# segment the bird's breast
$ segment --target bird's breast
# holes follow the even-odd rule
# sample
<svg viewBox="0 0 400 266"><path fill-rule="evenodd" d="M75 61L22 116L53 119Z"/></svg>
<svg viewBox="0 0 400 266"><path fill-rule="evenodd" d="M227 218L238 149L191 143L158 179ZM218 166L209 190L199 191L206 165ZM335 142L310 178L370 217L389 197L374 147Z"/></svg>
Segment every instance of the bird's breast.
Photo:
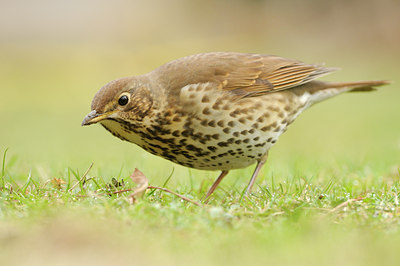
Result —
<svg viewBox="0 0 400 266"><path fill-rule="evenodd" d="M114 135L122 139L136 144L151 153L185 166L207 170L226 170L246 167L260 159L276 142L279 137L298 114L301 106L284 94L275 94L245 99L236 103L224 98L214 99L206 101L198 101L194 107L197 112L190 112L174 107L167 108L145 119L141 125L115 120L104 121L102 125Z"/></svg>

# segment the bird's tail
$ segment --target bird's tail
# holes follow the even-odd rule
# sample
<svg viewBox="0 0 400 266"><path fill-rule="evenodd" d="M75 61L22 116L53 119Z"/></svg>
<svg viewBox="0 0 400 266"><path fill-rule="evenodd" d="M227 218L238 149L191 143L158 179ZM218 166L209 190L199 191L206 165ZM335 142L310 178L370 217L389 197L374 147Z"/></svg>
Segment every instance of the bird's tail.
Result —
<svg viewBox="0 0 400 266"><path fill-rule="evenodd" d="M369 81L349 82L336 82L338 83L332 82L326 82L326 87L327 89L332 88L339 89L344 89L344 91L352 92L373 91L377 89L374 87L385 85L390 83L389 81L379 80L377 81Z"/></svg>
<svg viewBox="0 0 400 266"><path fill-rule="evenodd" d="M373 91L377 89L374 87L385 85L391 83L388 81L370 81L348 82L333 82L313 81L314 85L309 87L306 91L311 95L309 103L313 104L334 96L344 92L362 92Z"/></svg>

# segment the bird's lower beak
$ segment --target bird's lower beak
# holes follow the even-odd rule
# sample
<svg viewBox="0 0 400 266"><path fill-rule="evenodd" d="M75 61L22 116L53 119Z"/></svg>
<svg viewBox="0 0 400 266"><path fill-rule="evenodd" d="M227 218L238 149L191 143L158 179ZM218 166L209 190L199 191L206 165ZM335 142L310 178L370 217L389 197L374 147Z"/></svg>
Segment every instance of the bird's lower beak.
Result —
<svg viewBox="0 0 400 266"><path fill-rule="evenodd" d="M98 122L106 118L110 115L110 113L106 113L102 114L97 113L96 110L93 110L86 116L82 122L81 126L84 126L93 124Z"/></svg>

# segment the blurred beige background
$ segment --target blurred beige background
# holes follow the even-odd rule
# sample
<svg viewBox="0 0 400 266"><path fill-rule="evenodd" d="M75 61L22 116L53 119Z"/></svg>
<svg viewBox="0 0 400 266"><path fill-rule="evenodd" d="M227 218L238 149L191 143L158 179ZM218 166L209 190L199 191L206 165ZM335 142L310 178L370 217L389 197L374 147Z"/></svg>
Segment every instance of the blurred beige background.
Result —
<svg viewBox="0 0 400 266"><path fill-rule="evenodd" d="M112 79L147 72L170 60L190 54L209 51L232 51L273 54L294 58L311 63L326 62L328 66L337 66L344 69L325 78L333 80L348 80L387 79L396 82L373 94L342 96L313 109L299 119L277 145L275 155L270 159L277 165L287 165L289 159L296 160L300 155L321 158L340 156L353 159L360 164L367 158L373 161L383 154L393 159L380 167L386 169L399 158L400 143L399 128L400 116L399 89L400 35L400 1L389 0L285 1L240 0L222 1L196 0L192 1L176 0L131 1L125 0L106 1L102 0L58 1L53 0L23 1L0 0L0 152L9 147L11 156L20 163L22 171L41 165L83 167L94 161L105 166L121 162L142 164L140 160L150 158L170 168L170 164L145 153L131 145L115 139L100 127L80 128L80 122L89 110L92 97L101 86Z"/></svg>

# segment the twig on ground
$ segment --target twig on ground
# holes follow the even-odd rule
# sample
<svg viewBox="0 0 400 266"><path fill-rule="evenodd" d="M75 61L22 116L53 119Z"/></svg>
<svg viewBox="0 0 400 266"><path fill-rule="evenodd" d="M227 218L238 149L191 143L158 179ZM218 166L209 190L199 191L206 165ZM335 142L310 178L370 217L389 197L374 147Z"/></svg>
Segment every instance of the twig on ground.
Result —
<svg viewBox="0 0 400 266"><path fill-rule="evenodd" d="M184 200L192 203L196 205L201 207L203 205L186 197L170 190L166 188L154 186L148 186L147 189L155 189L162 190L162 191L170 193ZM134 191L136 190L134 189L123 189L118 191L110 192L110 194L120 194L125 192Z"/></svg>

